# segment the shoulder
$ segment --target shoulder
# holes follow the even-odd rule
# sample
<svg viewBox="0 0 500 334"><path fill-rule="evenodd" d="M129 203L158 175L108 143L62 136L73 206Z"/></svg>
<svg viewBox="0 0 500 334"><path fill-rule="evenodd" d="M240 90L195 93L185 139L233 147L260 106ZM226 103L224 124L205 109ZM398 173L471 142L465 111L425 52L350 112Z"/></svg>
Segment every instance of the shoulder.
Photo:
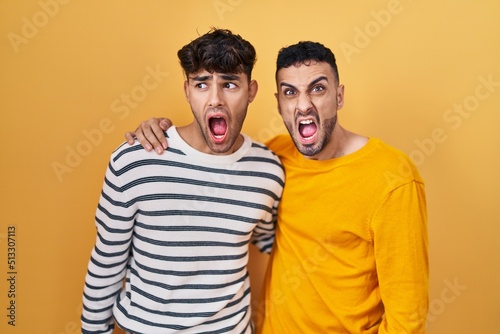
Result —
<svg viewBox="0 0 500 334"><path fill-rule="evenodd" d="M134 144L130 145L126 142L121 143L111 154L110 159L111 164L124 166L132 162L147 158L148 156L152 156L155 152L147 152L141 145L137 140Z"/></svg>
<svg viewBox="0 0 500 334"><path fill-rule="evenodd" d="M406 153L388 144L377 138L371 138L369 142L373 149L372 151L374 164L373 163L373 168L382 172L386 180L397 180L401 184L407 183L415 181L419 183L423 183L423 181L416 166Z"/></svg>
<svg viewBox="0 0 500 334"><path fill-rule="evenodd" d="M268 157L276 157L275 153L268 145L255 140L251 139L251 145L250 152L253 154L260 155Z"/></svg>
<svg viewBox="0 0 500 334"><path fill-rule="evenodd" d="M272 138L266 142L266 145L274 152L279 156L282 157L287 151L294 150L295 146L291 138L288 134L281 134Z"/></svg>
<svg viewBox="0 0 500 334"><path fill-rule="evenodd" d="M278 166L282 169L282 165L278 155L265 144L255 140L250 139L251 144L249 149L245 155L242 160L249 161L253 161L257 162L268 163Z"/></svg>
<svg viewBox="0 0 500 334"><path fill-rule="evenodd" d="M171 159L175 160L175 156L186 156L185 152L178 147L178 141L177 137L169 136L169 132L165 132L165 135L168 140L169 148L159 155L154 151L146 151L137 140L131 145L126 142L122 142L111 154L109 163L123 166L143 160L160 160Z"/></svg>
<svg viewBox="0 0 500 334"><path fill-rule="evenodd" d="M381 162L389 165L393 165L403 160L407 163L414 165L413 163L406 153L399 149L395 147L390 145L378 138L371 138L369 141L370 145L372 145L375 153L379 158Z"/></svg>
<svg viewBox="0 0 500 334"><path fill-rule="evenodd" d="M111 153L108 166L108 170L116 176L139 177L147 175L152 175L159 172L159 168L163 169L165 167L174 163L179 160L183 160L184 153L169 146L169 148L161 154L159 155L154 151L146 151L138 141L131 145L126 142L124 142L120 145Z"/></svg>

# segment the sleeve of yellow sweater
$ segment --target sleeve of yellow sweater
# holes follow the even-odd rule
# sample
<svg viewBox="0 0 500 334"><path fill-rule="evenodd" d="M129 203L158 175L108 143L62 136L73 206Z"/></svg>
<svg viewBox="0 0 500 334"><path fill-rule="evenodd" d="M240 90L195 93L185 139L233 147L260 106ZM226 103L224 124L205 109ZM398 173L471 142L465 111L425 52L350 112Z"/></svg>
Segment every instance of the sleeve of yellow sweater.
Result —
<svg viewBox="0 0 500 334"><path fill-rule="evenodd" d="M425 333L426 319L428 308L428 277L429 273L428 252L427 220L426 203L424 185L420 182L414 180L410 182L400 186L390 192L379 208L372 222L372 233L374 245L376 266L380 287L381 296L385 309L385 316L379 330L379 334L394 333Z"/></svg>

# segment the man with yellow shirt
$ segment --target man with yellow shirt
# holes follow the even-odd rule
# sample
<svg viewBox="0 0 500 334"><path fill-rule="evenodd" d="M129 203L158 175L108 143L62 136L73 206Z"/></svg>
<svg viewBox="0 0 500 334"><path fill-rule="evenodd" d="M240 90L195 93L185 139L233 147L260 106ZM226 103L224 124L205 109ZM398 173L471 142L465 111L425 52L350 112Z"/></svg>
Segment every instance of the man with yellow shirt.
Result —
<svg viewBox="0 0 500 334"><path fill-rule="evenodd" d="M428 249L426 204L424 184L415 166L405 154L385 144L379 139L365 137L347 130L340 125L336 114L344 105L344 87L340 82L334 55L329 49L316 42L301 42L280 50L277 61L276 78L279 111L290 135L280 135L266 143L280 158L285 169L286 183L279 209L275 242L266 275L263 294L257 317L257 326L262 334L277 333L424 333L428 304ZM164 119L151 119L140 126L135 133L142 144L161 152L166 143L162 134L168 124ZM126 138L131 139L133 133L128 133Z"/></svg>

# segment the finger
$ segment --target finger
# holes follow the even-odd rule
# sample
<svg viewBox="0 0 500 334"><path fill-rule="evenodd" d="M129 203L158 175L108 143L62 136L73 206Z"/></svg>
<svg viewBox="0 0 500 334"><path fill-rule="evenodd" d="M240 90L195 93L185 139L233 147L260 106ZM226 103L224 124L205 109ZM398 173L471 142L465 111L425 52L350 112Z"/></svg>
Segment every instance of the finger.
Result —
<svg viewBox="0 0 500 334"><path fill-rule="evenodd" d="M147 138L154 148L157 153L160 154L169 147L164 132L165 130L161 124L160 119L155 119L148 122L151 132L147 131ZM169 125L167 128L171 126Z"/></svg>
<svg viewBox="0 0 500 334"><path fill-rule="evenodd" d="M156 134L158 139L161 143L163 148L166 149L168 148L168 143L163 132L169 129L173 124L171 120L167 118L159 118L160 121L159 125L160 127L163 131L160 133L158 133Z"/></svg>
<svg viewBox="0 0 500 334"><path fill-rule="evenodd" d="M133 132L126 132L125 135L126 140L129 145L133 145L135 141L135 133Z"/></svg>
<svg viewBox="0 0 500 334"><path fill-rule="evenodd" d="M154 145L154 136L151 135L151 129L149 125L145 122L142 122L136 130L135 135L136 133L136 138L146 151L150 151L153 149ZM150 141L153 140L153 142Z"/></svg>
<svg viewBox="0 0 500 334"><path fill-rule="evenodd" d="M164 130L166 130L172 126L173 124L171 120L167 118L160 118L160 124L159 122L160 127Z"/></svg>
<svg viewBox="0 0 500 334"><path fill-rule="evenodd" d="M163 131L159 125L159 119L153 118L146 121L141 123L141 124L136 131L137 138L143 147L148 150L154 149L159 155L165 150L165 146L163 142L167 142Z"/></svg>

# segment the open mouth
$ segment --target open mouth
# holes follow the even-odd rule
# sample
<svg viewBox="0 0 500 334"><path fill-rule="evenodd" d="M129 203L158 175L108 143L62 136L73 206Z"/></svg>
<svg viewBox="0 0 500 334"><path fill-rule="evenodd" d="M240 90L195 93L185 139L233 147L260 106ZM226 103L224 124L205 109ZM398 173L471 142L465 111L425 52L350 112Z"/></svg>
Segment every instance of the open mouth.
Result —
<svg viewBox="0 0 500 334"><path fill-rule="evenodd" d="M215 142L222 142L225 138L227 134L228 126L227 127L227 122L223 117L219 116L211 116L208 121L211 134Z"/></svg>
<svg viewBox="0 0 500 334"><path fill-rule="evenodd" d="M299 120L298 131L303 142L308 142L312 141L316 137L317 131L318 130L316 122L312 119L304 119L300 121Z"/></svg>

